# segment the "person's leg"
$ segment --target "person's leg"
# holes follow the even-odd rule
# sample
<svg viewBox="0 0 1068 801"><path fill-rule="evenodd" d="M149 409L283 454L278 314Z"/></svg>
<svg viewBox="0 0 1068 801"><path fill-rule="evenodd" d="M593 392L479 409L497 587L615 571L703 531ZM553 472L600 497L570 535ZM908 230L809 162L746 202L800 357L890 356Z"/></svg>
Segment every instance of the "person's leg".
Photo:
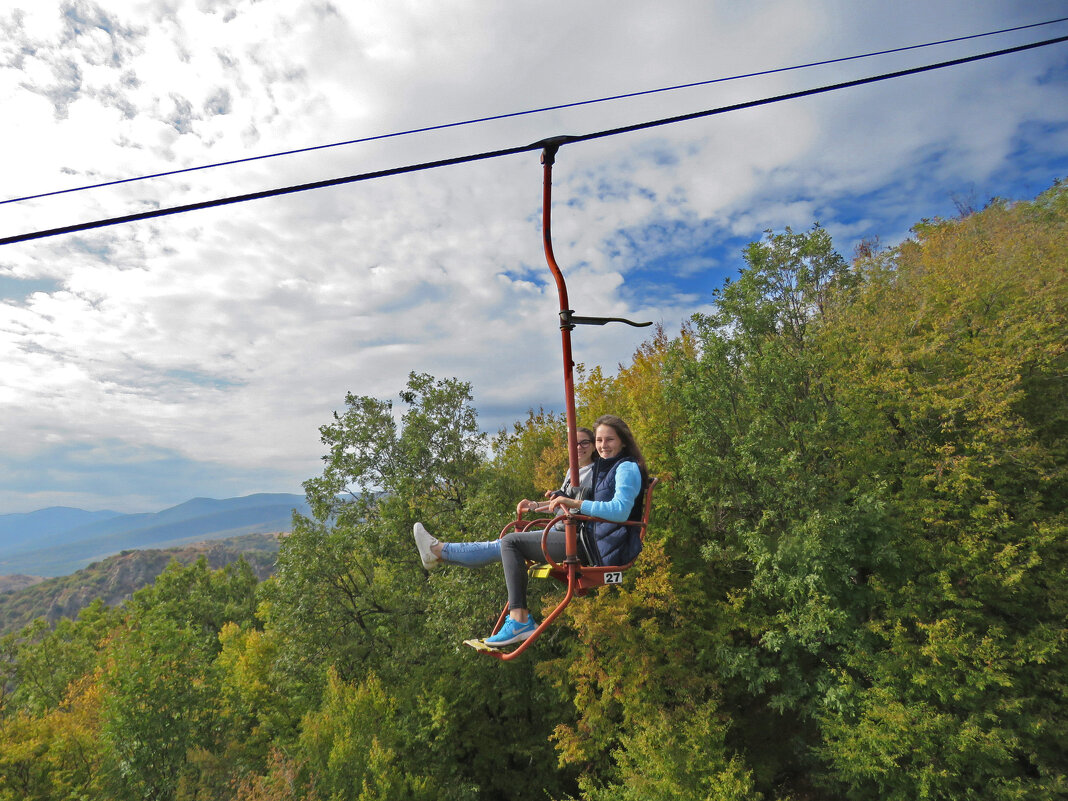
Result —
<svg viewBox="0 0 1068 801"><path fill-rule="evenodd" d="M472 568L476 568L501 561L501 547L499 539L480 542L441 542L440 557L444 562Z"/></svg>
<svg viewBox="0 0 1068 801"><path fill-rule="evenodd" d="M438 567L441 562L448 562L468 567L479 567L500 561L500 546L497 539L480 542L470 543L452 543L442 542L428 533L421 523L416 522L413 528L413 533L423 566L427 571Z"/></svg>
<svg viewBox="0 0 1068 801"><path fill-rule="evenodd" d="M526 597L527 583L527 560L542 562L545 557L542 547L542 531L510 533L501 539L501 559L505 574L509 600L509 614L500 630L483 641L486 645L496 648L517 644L528 639L537 628L537 623L529 614ZM551 531L546 540L546 550L554 562L562 562L566 556L566 537L564 532Z"/></svg>
<svg viewBox="0 0 1068 801"><path fill-rule="evenodd" d="M539 562L545 561L541 544L543 534L541 530L533 532L513 532L500 539L500 557L504 572L508 596L509 609L518 613L514 617L522 622L527 618L527 560ZM552 559L558 562L564 559L566 554L565 536L563 532L551 531L548 536L546 546Z"/></svg>

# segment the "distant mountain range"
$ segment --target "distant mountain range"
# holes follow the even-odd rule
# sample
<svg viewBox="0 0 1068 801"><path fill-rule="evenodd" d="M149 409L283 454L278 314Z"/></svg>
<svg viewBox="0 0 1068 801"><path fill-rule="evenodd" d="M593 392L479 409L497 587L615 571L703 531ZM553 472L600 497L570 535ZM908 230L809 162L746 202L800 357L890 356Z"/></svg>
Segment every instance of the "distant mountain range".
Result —
<svg viewBox="0 0 1068 801"><path fill-rule="evenodd" d="M124 514L108 511L93 512L65 507L53 507L29 513L0 515L0 575L23 575L49 577L67 575L94 562L126 550L176 547L202 541L231 538L247 534L291 531L293 511L311 514L303 495L262 493L223 500L197 498L156 513Z"/></svg>

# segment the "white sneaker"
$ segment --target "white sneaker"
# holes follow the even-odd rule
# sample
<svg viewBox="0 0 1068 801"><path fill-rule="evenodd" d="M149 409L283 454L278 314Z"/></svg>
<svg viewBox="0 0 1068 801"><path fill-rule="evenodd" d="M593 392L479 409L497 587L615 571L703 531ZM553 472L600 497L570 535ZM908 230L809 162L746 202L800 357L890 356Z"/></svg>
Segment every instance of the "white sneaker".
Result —
<svg viewBox="0 0 1068 801"><path fill-rule="evenodd" d="M421 523L417 522L414 526L413 531L416 543L424 569L431 570L441 561L431 550L431 546L438 544L440 542L427 532Z"/></svg>

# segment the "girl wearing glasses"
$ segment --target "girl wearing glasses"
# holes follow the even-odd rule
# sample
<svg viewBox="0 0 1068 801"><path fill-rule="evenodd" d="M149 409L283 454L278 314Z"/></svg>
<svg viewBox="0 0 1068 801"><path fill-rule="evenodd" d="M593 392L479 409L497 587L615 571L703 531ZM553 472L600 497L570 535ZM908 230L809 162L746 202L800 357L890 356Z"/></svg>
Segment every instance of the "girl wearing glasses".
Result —
<svg viewBox="0 0 1068 801"><path fill-rule="evenodd" d="M423 566L427 571L442 563L453 564L476 568L501 561L501 538L479 542L443 542L430 535L420 523L414 525L414 536ZM545 497L550 501L521 500L517 505L517 516L525 512L548 511L550 502L559 497L584 499L590 497L593 466L598 457L594 444L595 434L590 429L581 427L576 430L580 484L576 493L571 491L570 477L566 474L560 489L545 492ZM556 529L563 531L563 524L558 522ZM540 544L541 529L537 533Z"/></svg>

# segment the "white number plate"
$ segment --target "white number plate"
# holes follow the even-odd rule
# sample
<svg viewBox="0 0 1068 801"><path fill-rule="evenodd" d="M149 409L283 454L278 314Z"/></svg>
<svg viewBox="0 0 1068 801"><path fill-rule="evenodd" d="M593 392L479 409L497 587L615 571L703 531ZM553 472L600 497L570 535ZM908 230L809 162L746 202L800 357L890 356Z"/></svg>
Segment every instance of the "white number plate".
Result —
<svg viewBox="0 0 1068 801"><path fill-rule="evenodd" d="M616 572L606 572L604 575L604 582L606 585L615 584L623 584L623 572L618 571Z"/></svg>

